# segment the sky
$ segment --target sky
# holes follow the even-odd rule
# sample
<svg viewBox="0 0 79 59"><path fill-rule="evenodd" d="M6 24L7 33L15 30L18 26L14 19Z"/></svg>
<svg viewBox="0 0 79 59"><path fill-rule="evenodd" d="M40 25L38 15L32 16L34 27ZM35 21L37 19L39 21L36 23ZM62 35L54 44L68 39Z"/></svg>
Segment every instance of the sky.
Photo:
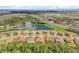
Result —
<svg viewBox="0 0 79 59"><path fill-rule="evenodd" d="M0 0L0 6L79 6L79 0Z"/></svg>
<svg viewBox="0 0 79 59"><path fill-rule="evenodd" d="M0 9L74 9L79 8L79 0L0 0ZM41 6L42 6L42 7L41 8Z"/></svg>
<svg viewBox="0 0 79 59"><path fill-rule="evenodd" d="M79 9L79 6L64 6L66 7L62 6L0 6L0 9L21 9L25 10L23 9L28 10L46 10L51 9L49 10L60 9Z"/></svg>

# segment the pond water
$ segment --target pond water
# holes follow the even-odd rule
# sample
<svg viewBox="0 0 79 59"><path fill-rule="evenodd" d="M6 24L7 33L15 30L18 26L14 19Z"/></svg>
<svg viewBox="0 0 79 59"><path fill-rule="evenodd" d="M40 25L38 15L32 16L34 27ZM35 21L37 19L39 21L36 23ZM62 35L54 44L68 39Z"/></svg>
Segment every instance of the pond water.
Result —
<svg viewBox="0 0 79 59"><path fill-rule="evenodd" d="M20 27L16 27L13 29L18 30L53 30L53 29L46 26L18 26Z"/></svg>

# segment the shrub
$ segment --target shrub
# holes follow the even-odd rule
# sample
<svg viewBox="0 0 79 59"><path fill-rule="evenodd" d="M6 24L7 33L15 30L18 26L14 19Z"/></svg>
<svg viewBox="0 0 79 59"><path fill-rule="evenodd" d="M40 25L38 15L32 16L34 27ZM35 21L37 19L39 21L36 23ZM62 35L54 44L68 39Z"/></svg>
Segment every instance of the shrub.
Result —
<svg viewBox="0 0 79 59"><path fill-rule="evenodd" d="M4 52L17 53L67 53L76 52L77 46L74 42L70 43L72 44L68 43L65 42L64 44L60 43L52 42L53 41L43 43L39 42L40 43L27 43L26 41L22 43L18 42L15 40L10 44L6 44L5 41L3 42L0 48L0 52L3 53Z"/></svg>

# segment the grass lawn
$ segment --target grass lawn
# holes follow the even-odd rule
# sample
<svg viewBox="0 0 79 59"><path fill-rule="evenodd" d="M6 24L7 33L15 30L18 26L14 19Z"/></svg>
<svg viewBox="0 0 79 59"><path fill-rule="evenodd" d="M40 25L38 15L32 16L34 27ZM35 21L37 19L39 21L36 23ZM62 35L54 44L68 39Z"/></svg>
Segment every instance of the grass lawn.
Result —
<svg viewBox="0 0 79 59"><path fill-rule="evenodd" d="M21 43L20 42L16 43L18 42L14 40L11 44L6 44L4 41L0 48L0 53L6 53L4 52L9 53L75 53L77 50L77 46L78 45L74 44L71 46L70 44L64 43L64 44L52 42L40 43L29 43L25 42Z"/></svg>
<svg viewBox="0 0 79 59"><path fill-rule="evenodd" d="M66 30L60 27L54 25L46 24L44 25L47 26L57 31L61 31L65 32Z"/></svg>

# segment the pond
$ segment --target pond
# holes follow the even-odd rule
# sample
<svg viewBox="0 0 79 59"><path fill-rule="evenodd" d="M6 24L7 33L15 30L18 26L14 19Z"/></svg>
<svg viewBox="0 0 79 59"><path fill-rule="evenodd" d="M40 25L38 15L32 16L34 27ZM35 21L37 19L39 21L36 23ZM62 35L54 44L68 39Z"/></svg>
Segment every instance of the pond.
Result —
<svg viewBox="0 0 79 59"><path fill-rule="evenodd" d="M18 26L20 27L15 27L14 30L53 30L53 29L46 26Z"/></svg>

